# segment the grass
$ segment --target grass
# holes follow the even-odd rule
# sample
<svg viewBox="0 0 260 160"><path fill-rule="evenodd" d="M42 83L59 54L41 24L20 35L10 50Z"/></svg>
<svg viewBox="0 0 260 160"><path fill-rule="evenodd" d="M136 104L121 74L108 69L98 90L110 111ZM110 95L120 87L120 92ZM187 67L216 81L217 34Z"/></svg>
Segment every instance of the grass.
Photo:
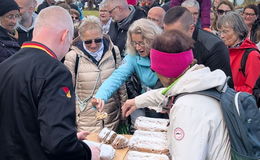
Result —
<svg viewBox="0 0 260 160"><path fill-rule="evenodd" d="M83 12L84 16L91 15L97 16L98 18L99 14L97 10L84 10Z"/></svg>

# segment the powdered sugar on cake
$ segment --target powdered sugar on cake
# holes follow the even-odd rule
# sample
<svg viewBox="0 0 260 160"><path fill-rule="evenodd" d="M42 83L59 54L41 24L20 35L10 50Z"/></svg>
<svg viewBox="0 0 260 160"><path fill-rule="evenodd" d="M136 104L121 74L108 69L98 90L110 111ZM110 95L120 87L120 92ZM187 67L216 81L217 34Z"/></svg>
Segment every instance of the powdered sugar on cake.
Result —
<svg viewBox="0 0 260 160"><path fill-rule="evenodd" d="M169 120L168 119L152 118L144 117L140 116L142 117L138 117L135 122L135 128L139 130L155 131L162 132L166 132L169 124Z"/></svg>
<svg viewBox="0 0 260 160"><path fill-rule="evenodd" d="M159 154L147 153L135 151L129 151L126 158L128 160L169 160L169 157L163 154Z"/></svg>

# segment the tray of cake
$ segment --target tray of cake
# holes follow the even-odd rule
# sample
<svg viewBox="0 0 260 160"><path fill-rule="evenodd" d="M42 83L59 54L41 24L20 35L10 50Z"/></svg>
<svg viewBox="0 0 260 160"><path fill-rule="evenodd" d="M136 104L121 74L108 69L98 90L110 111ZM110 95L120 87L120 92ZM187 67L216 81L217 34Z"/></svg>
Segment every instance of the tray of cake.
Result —
<svg viewBox="0 0 260 160"><path fill-rule="evenodd" d="M167 136L166 134L169 123L169 120L165 119L153 118L143 117L139 117L136 119L135 126L136 130L133 135L121 135L117 134L113 131L107 128L102 129L99 134L95 133L91 133L91 134L87 136L87 140L97 142L96 146L100 147L101 151L101 158L104 160L149 160L147 159L156 160L170 160L169 151L167 143Z"/></svg>

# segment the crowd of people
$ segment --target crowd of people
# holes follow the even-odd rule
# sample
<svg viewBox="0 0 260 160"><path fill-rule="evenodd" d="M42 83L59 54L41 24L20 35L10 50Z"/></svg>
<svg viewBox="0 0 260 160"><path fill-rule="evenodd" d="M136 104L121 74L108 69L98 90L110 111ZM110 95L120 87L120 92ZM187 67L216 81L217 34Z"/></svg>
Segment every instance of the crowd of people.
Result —
<svg viewBox="0 0 260 160"><path fill-rule="evenodd" d="M130 128L126 134L132 134L135 130L133 126L137 117L142 116L169 119L168 140L169 148L172 159L180 160L189 159L208 160L216 159L231 160L230 140L219 102L212 98L195 92L216 88L220 88L227 85L238 92L245 92L254 95L259 107L260 59L260 4L250 4L240 8L225 0L211 2L210 0L172 0L162 5L156 0L129 1L123 0L103 0L99 5L99 16L88 15L84 16L79 6L72 0L59 1L51 0L45 0L37 7L36 0L0 0L0 7L0 150L0 159L24 159L28 160L41 159L65 160L74 159L95 160L100 159L100 149L94 146L88 145L82 142L90 132L98 133L104 126L119 133L121 127ZM97 111L106 112L108 116L103 122L95 118ZM182 96L174 101L174 97L184 93L195 93ZM184 136L179 140L176 130Z"/></svg>

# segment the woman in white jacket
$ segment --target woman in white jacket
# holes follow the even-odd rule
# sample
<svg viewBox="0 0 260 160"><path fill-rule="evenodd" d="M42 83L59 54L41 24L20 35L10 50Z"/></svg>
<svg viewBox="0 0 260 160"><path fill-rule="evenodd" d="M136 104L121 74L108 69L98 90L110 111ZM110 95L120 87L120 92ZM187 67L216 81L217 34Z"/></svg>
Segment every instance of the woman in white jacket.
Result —
<svg viewBox="0 0 260 160"><path fill-rule="evenodd" d="M168 131L168 142L171 155L173 160L230 160L230 145L227 127L223 119L220 105L218 101L210 97L193 93L194 92L206 90L212 88L221 87L225 84L226 78L224 72L220 70L210 71L210 69L201 65L192 65L194 61L192 52L193 40L179 31L173 30L164 33L156 37L152 45L152 49L150 53L151 63L151 69L155 71L165 88L149 91L125 103L122 109L123 115L127 116L133 112L136 108L141 108L144 106L151 106L150 108L160 112L169 112L170 124ZM174 100L175 96L183 93L189 93L191 94L186 94Z"/></svg>

